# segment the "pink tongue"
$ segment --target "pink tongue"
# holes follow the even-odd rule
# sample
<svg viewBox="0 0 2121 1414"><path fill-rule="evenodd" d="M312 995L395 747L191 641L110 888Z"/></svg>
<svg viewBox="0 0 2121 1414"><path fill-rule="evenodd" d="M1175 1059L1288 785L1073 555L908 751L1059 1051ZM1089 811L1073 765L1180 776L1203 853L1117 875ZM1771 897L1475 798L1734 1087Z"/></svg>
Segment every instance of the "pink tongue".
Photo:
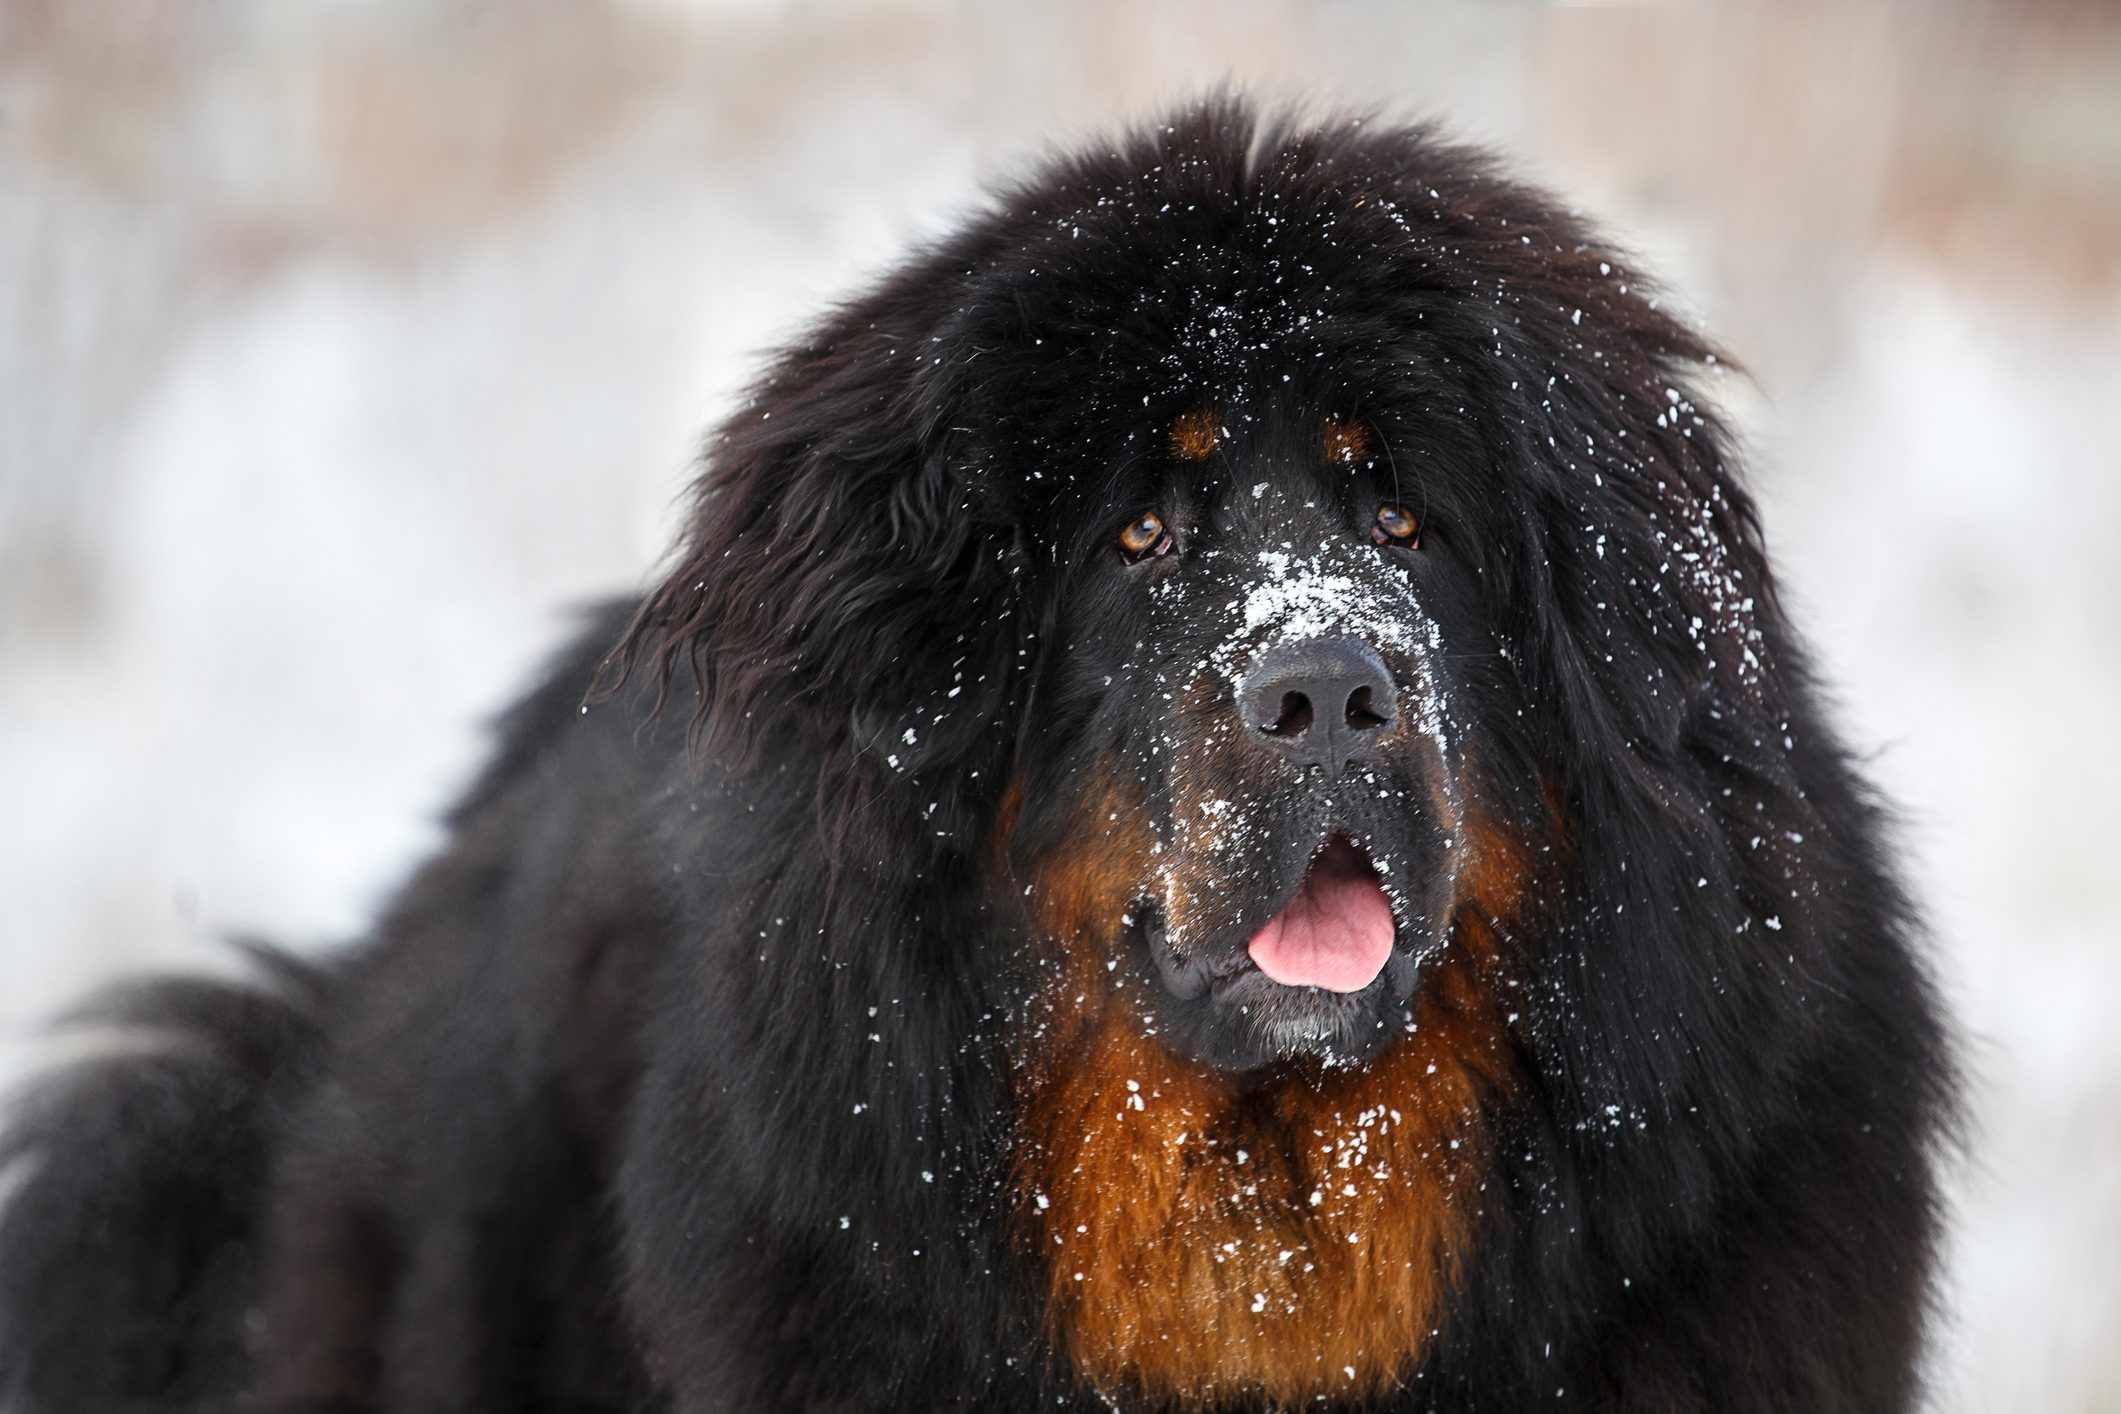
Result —
<svg viewBox="0 0 2121 1414"><path fill-rule="evenodd" d="M1388 900L1361 853L1347 843L1334 842L1314 861L1302 886L1290 903L1251 938L1248 949L1253 962L1273 981L1288 986L1313 986L1344 994L1363 990L1380 972L1389 958L1395 927Z"/></svg>

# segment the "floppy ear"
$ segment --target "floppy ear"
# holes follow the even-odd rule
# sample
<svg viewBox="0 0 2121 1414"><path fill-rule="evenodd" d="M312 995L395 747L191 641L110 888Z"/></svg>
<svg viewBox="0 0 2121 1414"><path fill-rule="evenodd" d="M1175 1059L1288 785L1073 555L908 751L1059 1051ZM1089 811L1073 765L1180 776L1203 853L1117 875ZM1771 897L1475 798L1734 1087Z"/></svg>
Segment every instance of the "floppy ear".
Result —
<svg viewBox="0 0 2121 1414"><path fill-rule="evenodd" d="M887 774L948 768L984 742L1004 743L1022 653L1024 560L1013 515L983 494L991 489L961 457L948 417L954 394L933 369L924 382L905 339L847 332L847 318L824 338L783 358L760 385L751 406L724 425L710 447L672 569L646 597L608 662L605 681L614 685L639 668L653 675L659 710L680 666L689 668L698 692L691 731L694 749L741 762L771 739L873 763Z"/></svg>
<svg viewBox="0 0 2121 1414"><path fill-rule="evenodd" d="M1490 189L1485 288L1506 290L1506 313L1468 299L1455 316L1469 324L1459 335L1499 356L1464 372L1471 407L1490 409L1488 437L1517 470L1506 480L1523 536L1510 593L1528 620L1527 691L1548 741L1583 740L1585 723L1606 724L1596 740L1628 742L1635 766L1659 767L1673 760L1687 729L1718 703L1750 718L1768 713L1766 660L1775 640L1774 596L1753 503L1737 479L1725 429L1697 388L1720 359L1704 339L1660 308L1654 291L1586 231L1542 206ZM1536 230L1541 248L1528 258L1519 243Z"/></svg>
<svg viewBox="0 0 2121 1414"><path fill-rule="evenodd" d="M1772 592L1753 503L1736 479L1724 429L1695 386L1708 351L1690 332L1647 309L1599 312L1616 321L1611 331L1592 331L1576 349L1597 348L1597 360L1548 359L1537 374L1546 391L1537 416L1525 421L1519 456L1541 472L1528 479L1538 551L1532 580L1545 662L1553 666L1561 690L1556 724L1607 719L1644 760L1660 765L1678 749L1685 729L1712 703L1745 711L1760 707L1767 643L1760 629L1771 610Z"/></svg>

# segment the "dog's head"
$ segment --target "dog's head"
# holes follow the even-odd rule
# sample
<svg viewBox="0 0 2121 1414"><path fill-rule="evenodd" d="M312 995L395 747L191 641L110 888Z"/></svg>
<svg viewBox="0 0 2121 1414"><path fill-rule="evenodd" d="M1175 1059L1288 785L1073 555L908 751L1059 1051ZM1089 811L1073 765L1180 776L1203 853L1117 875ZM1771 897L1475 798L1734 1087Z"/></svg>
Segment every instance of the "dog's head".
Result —
<svg viewBox="0 0 2121 1414"><path fill-rule="evenodd" d="M1588 231L1472 154L1408 130L1264 126L1239 107L1215 104L1004 193L994 211L833 317L778 363L716 440L680 561L644 604L616 662L696 670L702 738L731 758L774 738L819 764L827 794L884 808L908 848L955 852L1033 920L1051 990L1104 998L1171 1053L1225 1070L1252 1071L1295 1057L1360 1062L1415 1025L1424 971L1467 910L1507 910L1508 876L1567 833L1556 806L1616 769L1576 749L1583 738L1627 744L1620 770L1653 774L1678 756L1681 728L1715 698L1743 700L1756 645L1749 596L1766 593L1748 506L1728 481L1690 383L1713 358Z"/></svg>
<svg viewBox="0 0 2121 1414"><path fill-rule="evenodd" d="M1470 747L1450 645L1477 624L1465 577L1448 563L1448 538L1427 532L1421 465L1397 468L1383 428L1356 414L1331 411L1349 391L1276 390L1241 411L1221 403L1193 406L1136 434L1149 448L1106 486L1098 509L1072 517L1071 570L1079 586L1060 612L1042 726L1069 746L1025 765L1026 818L1019 842L1049 932L1123 968L1142 1022L1170 1048L1214 1065L1245 1070L1304 1053L1343 1061L1365 1057L1408 1025L1421 961L1443 941L1470 843L1464 828ZM1187 374L1184 386L1213 386L1204 370Z"/></svg>

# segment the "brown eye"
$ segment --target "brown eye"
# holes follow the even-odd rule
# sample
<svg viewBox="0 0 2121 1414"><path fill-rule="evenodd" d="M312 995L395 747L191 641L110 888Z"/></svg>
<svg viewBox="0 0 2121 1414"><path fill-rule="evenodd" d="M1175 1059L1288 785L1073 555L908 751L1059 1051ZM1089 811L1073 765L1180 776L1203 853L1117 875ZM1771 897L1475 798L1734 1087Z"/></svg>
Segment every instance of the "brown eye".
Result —
<svg viewBox="0 0 2121 1414"><path fill-rule="evenodd" d="M1132 563L1153 555L1161 555L1168 552L1172 545L1172 541L1160 516L1153 512L1144 512L1137 520L1126 527L1119 535L1118 542L1127 562Z"/></svg>
<svg viewBox="0 0 2121 1414"><path fill-rule="evenodd" d="M1419 522L1404 506L1387 502L1378 508L1371 537L1377 544L1418 545Z"/></svg>

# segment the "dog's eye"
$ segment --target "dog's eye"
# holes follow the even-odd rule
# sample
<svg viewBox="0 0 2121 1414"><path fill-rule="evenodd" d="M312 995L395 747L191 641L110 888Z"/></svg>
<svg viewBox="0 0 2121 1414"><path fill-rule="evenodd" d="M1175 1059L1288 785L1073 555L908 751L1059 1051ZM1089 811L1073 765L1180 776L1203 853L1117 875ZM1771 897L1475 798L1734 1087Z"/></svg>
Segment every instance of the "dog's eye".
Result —
<svg viewBox="0 0 2121 1414"><path fill-rule="evenodd" d="M1382 545L1388 544L1411 547L1418 546L1420 525L1416 517L1403 506L1393 503L1384 503L1378 508L1371 532L1373 542Z"/></svg>
<svg viewBox="0 0 2121 1414"><path fill-rule="evenodd" d="M1118 541L1124 560L1130 564L1154 556L1160 556L1169 552L1173 545L1173 540L1160 517L1152 511L1145 513L1119 533Z"/></svg>

